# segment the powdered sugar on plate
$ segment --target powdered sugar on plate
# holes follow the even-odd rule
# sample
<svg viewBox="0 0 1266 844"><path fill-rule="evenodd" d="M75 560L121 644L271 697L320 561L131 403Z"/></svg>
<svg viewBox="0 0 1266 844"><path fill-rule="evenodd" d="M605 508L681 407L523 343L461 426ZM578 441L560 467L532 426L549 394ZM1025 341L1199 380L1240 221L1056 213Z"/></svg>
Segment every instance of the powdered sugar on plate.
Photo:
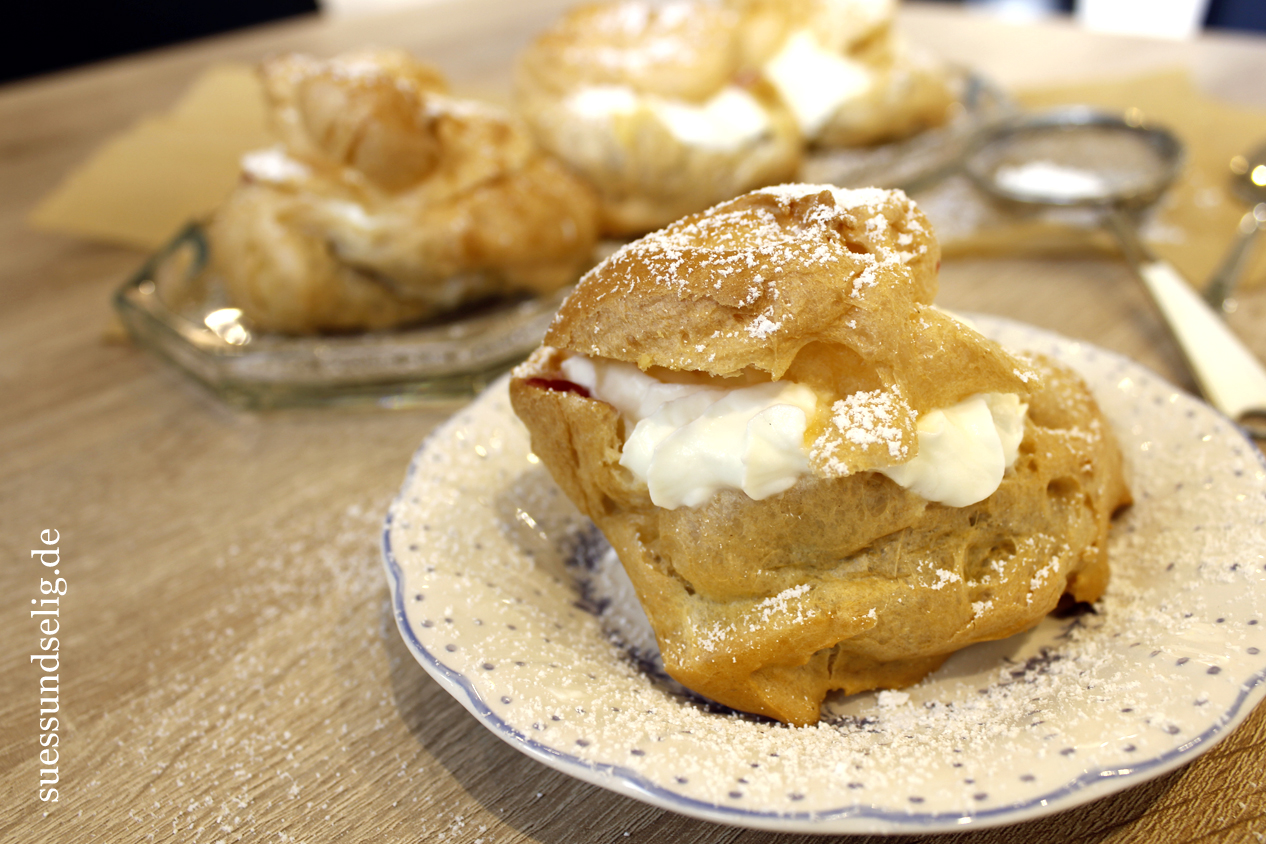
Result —
<svg viewBox="0 0 1266 844"><path fill-rule="evenodd" d="M1010 823L1058 811L1130 786L1186 763L1233 729L1266 693L1266 465L1258 451L1223 418L1126 359L1024 326L976 316L981 331L1013 347L1044 353L1070 364L1086 377L1124 445L1137 500L1112 533L1113 581L1094 612L1047 620L1027 634L962 650L926 681L901 691L828 699L821 724L797 729L726 710L692 694L664 675L649 627L606 541L573 509L532 454L500 383L435 433L420 449L384 529L385 558L401 632L420 663L491 730L530 756L587 781L677 812L737 825L793 831L917 833ZM795 607L794 594L771 598L770 612Z"/></svg>

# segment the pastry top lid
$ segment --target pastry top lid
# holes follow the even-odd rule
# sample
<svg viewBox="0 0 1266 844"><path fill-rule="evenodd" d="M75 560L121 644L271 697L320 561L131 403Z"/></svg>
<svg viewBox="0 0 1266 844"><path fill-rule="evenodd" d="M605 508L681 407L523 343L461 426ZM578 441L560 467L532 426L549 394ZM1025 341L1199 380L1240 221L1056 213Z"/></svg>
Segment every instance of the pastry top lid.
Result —
<svg viewBox="0 0 1266 844"><path fill-rule="evenodd" d="M442 197L522 168L538 151L526 126L508 111L480 101L448 95L446 82L438 70L400 50L354 51L323 60L300 54L285 54L266 60L260 69L274 126L288 156L314 169L336 171L331 178L346 183L353 192L376 189L389 195L419 189L420 184Z"/></svg>
<svg viewBox="0 0 1266 844"><path fill-rule="evenodd" d="M585 276L560 310L546 336L546 344L587 355L632 362L645 369L655 366L729 376L756 369L780 379L803 347L818 342L846 345L863 355L888 356L883 350L895 327L919 305L930 306L936 290L939 248L925 217L902 192L877 189L849 190L830 186L793 184L766 188L717 205L627 245Z"/></svg>

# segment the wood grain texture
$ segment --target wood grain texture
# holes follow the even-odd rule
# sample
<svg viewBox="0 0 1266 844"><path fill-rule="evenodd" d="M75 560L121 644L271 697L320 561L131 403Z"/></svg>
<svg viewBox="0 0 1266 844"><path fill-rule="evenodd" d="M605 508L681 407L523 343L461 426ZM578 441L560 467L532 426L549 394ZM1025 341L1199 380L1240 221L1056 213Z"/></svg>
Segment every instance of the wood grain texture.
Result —
<svg viewBox="0 0 1266 844"><path fill-rule="evenodd" d="M143 256L28 230L21 222L29 207L108 135L169 104L205 65L292 48L325 53L371 43L401 43L443 66L461 89L505 97L512 54L565 3L465 0L376 19L292 22L0 88L0 404L0 618L0 841L335 841L581 844L585 842L789 842L821 839L736 829L686 819L572 780L520 754L478 724L416 665L394 628L377 548L381 519L417 443L454 408L448 405L385 413L343 411L233 412L140 350L107 339L109 294ZM1266 839L1266 709L1260 709L1227 739L1189 766L1113 797L1021 826L941 837L937 842L1240 842ZM1063 23L1019 28L932 6L907 9L907 28L918 40L1009 85L1184 65L1209 93L1266 107L1266 41L1213 37L1188 44L1090 37ZM947 307L1000 313L1128 354L1183 384L1178 354L1123 266L1104 260L1027 261L998 259L946 263L941 301ZM48 813L38 799L38 673L28 660L40 635L27 613L42 571L28 556L45 527L60 530L61 570L70 585L61 610L59 803ZM1265 312L1253 303L1237 323L1259 353L1266 354Z"/></svg>

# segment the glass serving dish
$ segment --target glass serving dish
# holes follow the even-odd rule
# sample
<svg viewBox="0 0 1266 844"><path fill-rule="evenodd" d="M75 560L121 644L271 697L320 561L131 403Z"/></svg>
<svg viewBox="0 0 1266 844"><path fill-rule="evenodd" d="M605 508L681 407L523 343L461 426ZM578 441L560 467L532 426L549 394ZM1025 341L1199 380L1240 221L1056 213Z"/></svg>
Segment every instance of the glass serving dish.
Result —
<svg viewBox="0 0 1266 844"><path fill-rule="evenodd" d="M387 331L331 336L286 336L253 332L207 271L209 246L202 226L194 222L178 234L116 292L114 304L134 341L173 364L230 404L251 409L293 406L342 405L404 406L426 401L468 399L529 354L540 342L553 315L570 288L542 298L522 298L484 303L426 324ZM979 132L1013 111L1009 101L994 87L970 71L954 71L959 104L949 123L899 142L873 147L811 153L800 176L802 181L852 186L900 187L910 192L956 170ZM621 244L603 241L595 257L604 257Z"/></svg>
<svg viewBox="0 0 1266 844"><path fill-rule="evenodd" d="M169 361L232 405L253 409L306 405L369 404L390 407L427 401L466 398L479 392L498 375L512 367L538 345L566 290L547 297L506 300L468 308L445 320L404 329L336 336L285 336L254 333L206 275L209 247L201 225L194 223L183 230L117 291L113 302L130 335L141 346Z"/></svg>

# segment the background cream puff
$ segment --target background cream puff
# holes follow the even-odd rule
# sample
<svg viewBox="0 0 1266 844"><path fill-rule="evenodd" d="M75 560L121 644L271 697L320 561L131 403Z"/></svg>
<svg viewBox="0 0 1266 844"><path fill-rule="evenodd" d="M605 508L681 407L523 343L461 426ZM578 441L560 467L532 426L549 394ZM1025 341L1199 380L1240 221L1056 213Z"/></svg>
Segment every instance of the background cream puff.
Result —
<svg viewBox="0 0 1266 844"><path fill-rule="evenodd" d="M517 106L543 145L591 181L599 191L605 231L615 235L643 233L750 189L791 178L800 162L801 142L794 120L767 82L746 71L738 30L743 15L728 7L702 3L614 2L581 6L567 13L526 48L516 67Z"/></svg>
<svg viewBox="0 0 1266 844"><path fill-rule="evenodd" d="M442 313L476 299L499 293L552 291L572 282L591 264L598 223L596 199L590 186L538 147L525 126L510 113L483 103L451 97L439 72L399 51L383 50L348 54L326 61L291 54L264 63L261 71L281 145L245 157L240 189L213 215L208 227L215 271L224 279L230 297L257 330L293 333L381 328Z"/></svg>

